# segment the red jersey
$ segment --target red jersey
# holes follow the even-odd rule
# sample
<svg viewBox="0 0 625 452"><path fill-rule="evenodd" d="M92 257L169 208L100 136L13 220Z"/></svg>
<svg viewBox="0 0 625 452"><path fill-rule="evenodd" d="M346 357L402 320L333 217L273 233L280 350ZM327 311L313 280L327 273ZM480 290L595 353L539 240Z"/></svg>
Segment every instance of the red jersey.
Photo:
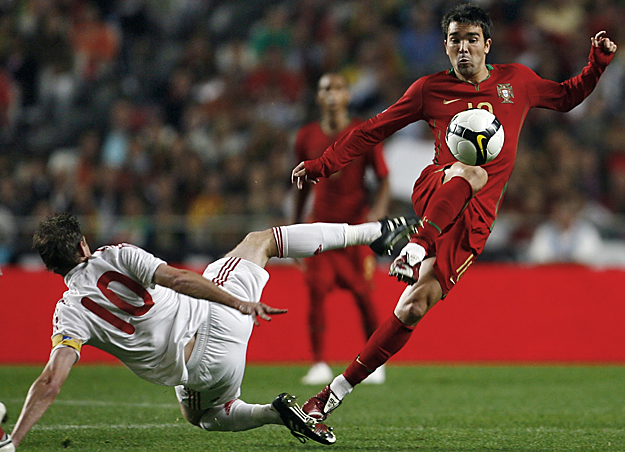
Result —
<svg viewBox="0 0 625 452"><path fill-rule="evenodd" d="M306 173L310 178L327 177L339 170L353 159L405 126L419 120L427 121L435 141L435 151L433 165L443 167L456 163L445 142L446 126L456 113L469 108L485 108L494 113L504 128L505 142L499 155L492 161L482 166L488 172L488 183L474 197L470 205L490 229L493 225L509 178L513 168L520 132L528 111L532 106L565 112L570 110L579 104L591 93L613 56L604 54L598 47L592 47L589 62L578 76L561 83L543 79L530 69L520 64L504 64L488 65L489 76L477 85L459 80L451 69L417 79L396 103L342 137L319 158L305 162Z"/></svg>
<svg viewBox="0 0 625 452"><path fill-rule="evenodd" d="M378 179L387 177L388 171L383 155L383 146L379 144L374 146L365 146L354 161L327 179L320 180L314 187L315 196L311 221L320 222L360 223L364 221L369 207L367 190L365 184L365 173L368 166L373 169ZM330 145L363 122L357 119L352 119L351 123L341 132L333 136L326 135L318 122L310 123L304 126L299 130L295 144L295 151L298 161L314 159L320 157Z"/></svg>

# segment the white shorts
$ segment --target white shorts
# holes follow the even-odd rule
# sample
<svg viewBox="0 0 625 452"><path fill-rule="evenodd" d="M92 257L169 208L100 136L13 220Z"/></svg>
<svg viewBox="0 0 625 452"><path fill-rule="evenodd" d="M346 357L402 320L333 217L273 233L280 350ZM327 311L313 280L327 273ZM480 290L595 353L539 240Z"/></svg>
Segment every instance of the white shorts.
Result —
<svg viewBox="0 0 625 452"><path fill-rule="evenodd" d="M187 384L176 386L176 394L179 401L185 406L193 410L204 410L227 402L239 396L245 368L247 345L253 326L252 316L242 314L238 311L214 302L210 302L209 318L203 323L196 335L196 340L193 351L187 363L189 378ZM269 278L268 272L254 263L238 258L229 257L220 259L209 265L203 275L229 293L236 297L246 301L260 301L262 291Z"/></svg>

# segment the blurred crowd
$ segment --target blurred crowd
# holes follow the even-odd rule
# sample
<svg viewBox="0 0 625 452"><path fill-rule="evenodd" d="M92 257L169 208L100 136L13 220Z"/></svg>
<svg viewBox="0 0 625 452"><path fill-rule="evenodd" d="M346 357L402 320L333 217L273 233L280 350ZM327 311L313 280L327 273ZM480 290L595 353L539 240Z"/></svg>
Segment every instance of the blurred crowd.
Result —
<svg viewBox="0 0 625 452"><path fill-rule="evenodd" d="M294 164L292 143L298 127L316 118L315 97L317 80L324 72L341 72L350 82L353 115L368 118L395 102L418 76L449 68L439 24L443 12L454 2L439 0L91 0L0 0L0 263L27 263L33 226L45 215L62 210L79 215L92 245L127 241L146 248L173 263L215 257L233 247L248 231L287 222L291 207L290 171ZM576 261L576 254L565 249L580 244L578 238L558 243L580 223L596 232L598 243L613 243L608 254L593 252L607 262L625 260L618 250L625 235L625 116L622 108L625 92L625 51L620 49L592 96L569 114L532 110L520 139L518 161L484 259ZM495 24L489 63L523 62L545 78L562 81L578 73L587 62L591 36L601 29L625 49L625 6L618 0L495 0L479 2L489 10ZM402 148L421 148L428 131L419 125L399 134ZM410 213L409 199L397 192L393 213ZM531 243L547 224L555 231L540 246ZM547 258L540 253L550 246L558 248ZM416 174L404 183L411 187ZM427 160L434 154L430 143Z"/></svg>

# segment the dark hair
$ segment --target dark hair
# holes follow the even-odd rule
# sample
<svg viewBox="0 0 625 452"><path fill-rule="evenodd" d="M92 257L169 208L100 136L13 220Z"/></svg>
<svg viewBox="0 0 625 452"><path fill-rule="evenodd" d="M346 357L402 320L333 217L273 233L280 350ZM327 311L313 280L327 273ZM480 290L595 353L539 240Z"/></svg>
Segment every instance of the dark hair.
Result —
<svg viewBox="0 0 625 452"><path fill-rule="evenodd" d="M50 216L40 223L33 236L32 246L40 255L47 269L56 273L62 274L66 273L80 262L79 244L83 238L79 223L76 217L67 213L61 213Z"/></svg>
<svg viewBox="0 0 625 452"><path fill-rule="evenodd" d="M466 3L457 5L445 14L441 22L442 31L446 40L450 22L457 22L461 24L467 24L480 26L482 29L484 40L491 38L492 22L488 13L484 9L477 5Z"/></svg>

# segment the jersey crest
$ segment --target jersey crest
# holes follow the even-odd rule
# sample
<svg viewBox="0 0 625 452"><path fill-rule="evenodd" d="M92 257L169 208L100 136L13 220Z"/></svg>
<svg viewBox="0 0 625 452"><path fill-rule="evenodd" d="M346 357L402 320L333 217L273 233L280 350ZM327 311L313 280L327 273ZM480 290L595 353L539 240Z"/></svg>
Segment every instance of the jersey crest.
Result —
<svg viewBox="0 0 625 452"><path fill-rule="evenodd" d="M497 86L497 90L499 98L502 100L502 103L513 103L512 99L514 98L513 88L512 87L510 83L505 83L507 84L498 84Z"/></svg>

